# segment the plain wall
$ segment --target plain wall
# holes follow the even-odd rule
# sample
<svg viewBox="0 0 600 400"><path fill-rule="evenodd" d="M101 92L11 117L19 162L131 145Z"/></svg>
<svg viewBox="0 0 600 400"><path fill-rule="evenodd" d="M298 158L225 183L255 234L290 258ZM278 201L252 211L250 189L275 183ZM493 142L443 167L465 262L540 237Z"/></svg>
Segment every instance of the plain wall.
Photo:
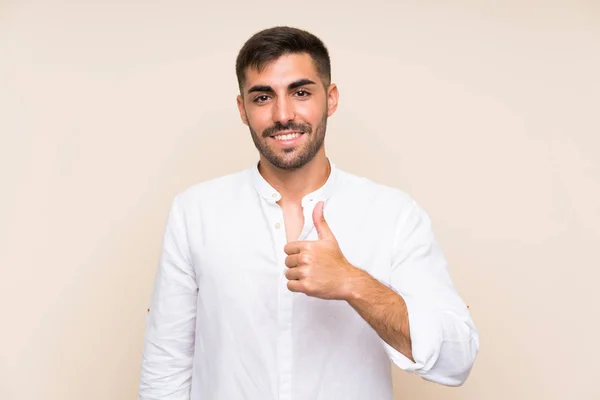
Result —
<svg viewBox="0 0 600 400"><path fill-rule="evenodd" d="M203 1L5 1L0 2L0 400L123 400L136 398L146 311L155 274L168 207L174 195L194 183L246 168L259 157L236 109L235 55L245 40L257 30L284 23L309 30L323 38L331 52L334 81L340 86L340 107L328 124L326 151L339 168L406 190L429 212L459 292L469 304L481 336L481 350L469 380L462 388L446 388L394 370L397 399L511 400L516 399L600 399L599 335L600 159L600 1L459 1L453 2L372 0L359 2Z"/></svg>

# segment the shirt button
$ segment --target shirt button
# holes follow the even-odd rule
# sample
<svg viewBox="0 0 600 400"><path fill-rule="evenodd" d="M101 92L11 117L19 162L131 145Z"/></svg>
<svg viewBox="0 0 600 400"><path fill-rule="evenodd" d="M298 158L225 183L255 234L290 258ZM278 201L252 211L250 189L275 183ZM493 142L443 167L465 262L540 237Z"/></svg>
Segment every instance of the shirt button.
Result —
<svg viewBox="0 0 600 400"><path fill-rule="evenodd" d="M273 193L272 196L273 198L277 197L277 193Z"/></svg>
<svg viewBox="0 0 600 400"><path fill-rule="evenodd" d="M280 229L281 226L280 223L276 223L275 226L276 229Z"/></svg>

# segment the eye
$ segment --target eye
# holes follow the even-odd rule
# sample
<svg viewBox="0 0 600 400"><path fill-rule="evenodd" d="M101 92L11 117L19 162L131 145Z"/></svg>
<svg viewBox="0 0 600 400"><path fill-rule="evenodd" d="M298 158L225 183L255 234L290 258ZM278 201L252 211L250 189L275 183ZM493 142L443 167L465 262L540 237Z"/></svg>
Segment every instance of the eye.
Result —
<svg viewBox="0 0 600 400"><path fill-rule="evenodd" d="M295 92L294 96L295 95L297 97L309 97L310 95L311 94L307 91L302 89Z"/></svg>
<svg viewBox="0 0 600 400"><path fill-rule="evenodd" d="M269 96L267 95L260 95L256 97L255 97L253 101L255 103L263 103L269 99Z"/></svg>

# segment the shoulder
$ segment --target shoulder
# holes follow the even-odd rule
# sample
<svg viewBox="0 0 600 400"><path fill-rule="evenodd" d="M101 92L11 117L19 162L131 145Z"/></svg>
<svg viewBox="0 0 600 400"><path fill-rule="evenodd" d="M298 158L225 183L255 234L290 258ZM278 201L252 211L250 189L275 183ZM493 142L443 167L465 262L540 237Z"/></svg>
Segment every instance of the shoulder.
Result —
<svg viewBox="0 0 600 400"><path fill-rule="evenodd" d="M399 212L409 210L416 206L415 200L405 191L397 187L382 183L374 179L358 175L342 170L338 169L338 186L340 193L361 203L367 203L380 208L389 212L392 211Z"/></svg>
<svg viewBox="0 0 600 400"><path fill-rule="evenodd" d="M218 203L225 201L225 199L237 198L241 197L240 192L245 190L249 187L249 170L246 169L229 174L224 175L196 183L175 194L174 201L184 208L194 205L217 202Z"/></svg>

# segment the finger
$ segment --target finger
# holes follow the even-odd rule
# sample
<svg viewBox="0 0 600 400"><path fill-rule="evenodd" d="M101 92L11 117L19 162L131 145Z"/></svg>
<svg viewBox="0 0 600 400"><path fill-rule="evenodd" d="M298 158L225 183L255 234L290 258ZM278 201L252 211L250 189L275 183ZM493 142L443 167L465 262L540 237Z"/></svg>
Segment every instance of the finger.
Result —
<svg viewBox="0 0 600 400"><path fill-rule="evenodd" d="M328 225L324 217L324 202L320 201L315 207L313 211L313 222L317 231L320 240L327 239L335 238Z"/></svg>
<svg viewBox="0 0 600 400"><path fill-rule="evenodd" d="M288 289L292 292L303 292L304 290L304 286L301 280L289 280L287 283L287 285Z"/></svg>
<svg viewBox="0 0 600 400"><path fill-rule="evenodd" d="M297 267L302 264L302 258L301 253L298 253L287 256L285 260L285 264L288 268L292 268Z"/></svg>
<svg viewBox="0 0 600 400"><path fill-rule="evenodd" d="M291 255L299 253L303 250L305 245L303 241L291 241L293 242L288 242L284 247L284 251L287 255Z"/></svg>
<svg viewBox="0 0 600 400"><path fill-rule="evenodd" d="M289 280L299 280L303 278L303 274L301 270L298 268L287 268L285 272L285 277Z"/></svg>

